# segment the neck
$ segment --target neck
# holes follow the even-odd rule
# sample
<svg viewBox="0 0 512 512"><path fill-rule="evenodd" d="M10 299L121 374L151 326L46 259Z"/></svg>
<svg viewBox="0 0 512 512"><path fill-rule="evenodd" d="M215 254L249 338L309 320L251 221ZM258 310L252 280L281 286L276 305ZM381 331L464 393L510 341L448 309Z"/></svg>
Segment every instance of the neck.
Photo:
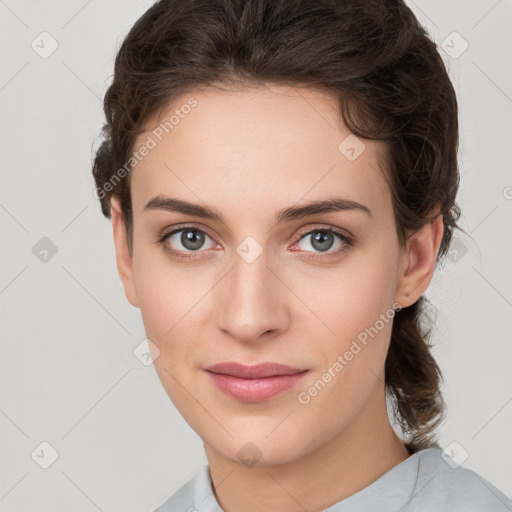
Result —
<svg viewBox="0 0 512 512"><path fill-rule="evenodd" d="M234 512L242 510L246 512L266 511L297 512L305 510L322 510L363 489L391 469L409 457L405 444L397 435L389 422L383 387L377 387L371 398L350 425L316 450L302 457L279 465L246 467L223 456L210 445L204 444L217 500L225 512Z"/></svg>

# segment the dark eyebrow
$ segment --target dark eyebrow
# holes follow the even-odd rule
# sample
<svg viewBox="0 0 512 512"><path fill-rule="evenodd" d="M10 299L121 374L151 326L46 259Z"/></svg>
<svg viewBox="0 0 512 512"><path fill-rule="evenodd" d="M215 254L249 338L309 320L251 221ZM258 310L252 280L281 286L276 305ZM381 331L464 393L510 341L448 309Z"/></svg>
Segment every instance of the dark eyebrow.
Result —
<svg viewBox="0 0 512 512"><path fill-rule="evenodd" d="M291 206L278 211L275 217L275 224L279 224L285 222L313 215L338 211L357 210L362 211L371 217L372 213L370 209L364 205L352 200L339 197L335 197L322 200L313 201L301 206ZM143 210L164 210L203 218L223 223L225 223L224 215L215 208L192 203L183 200L160 195L151 199Z"/></svg>
<svg viewBox="0 0 512 512"><path fill-rule="evenodd" d="M328 198L328 199L313 201L301 206L293 206L278 211L275 218L275 223L277 224L317 214L341 211L359 210L364 212L371 217L372 213L368 207L353 200L339 197Z"/></svg>
<svg viewBox="0 0 512 512"><path fill-rule="evenodd" d="M153 198L148 202L143 211L150 210L164 210L209 219L224 223L224 217L218 210L212 207L203 206L198 204L191 203L187 201L160 195Z"/></svg>

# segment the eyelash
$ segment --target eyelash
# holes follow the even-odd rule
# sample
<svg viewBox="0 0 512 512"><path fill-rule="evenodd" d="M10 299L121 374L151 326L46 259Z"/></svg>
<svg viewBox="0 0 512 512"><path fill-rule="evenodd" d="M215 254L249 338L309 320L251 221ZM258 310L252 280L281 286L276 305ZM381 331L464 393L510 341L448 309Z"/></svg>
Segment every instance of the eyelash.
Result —
<svg viewBox="0 0 512 512"><path fill-rule="evenodd" d="M294 243L295 244L299 242L304 238L316 232L331 233L338 237L344 245L336 251L323 253L317 252L315 256L305 256L310 259L329 259L340 255L355 245L354 239L331 227L317 226L306 232L302 233ZM157 241L157 244L161 245L166 252L179 259L192 259L196 258L195 253L203 252L200 250L186 253L172 249L166 243L167 239L176 233L189 230L202 233L214 240L214 237L207 231L191 225L183 225L175 228L171 231L163 233Z"/></svg>

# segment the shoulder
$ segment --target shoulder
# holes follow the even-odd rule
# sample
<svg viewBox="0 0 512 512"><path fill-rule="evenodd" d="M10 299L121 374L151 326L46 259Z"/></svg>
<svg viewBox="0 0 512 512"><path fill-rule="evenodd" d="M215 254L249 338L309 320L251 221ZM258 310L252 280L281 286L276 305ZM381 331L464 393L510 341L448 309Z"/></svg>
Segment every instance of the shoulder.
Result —
<svg viewBox="0 0 512 512"><path fill-rule="evenodd" d="M199 472L205 468L201 468L192 479L191 479L179 488L170 498L157 508L153 512L174 512L178 510L181 512L195 512L194 503L194 495L195 483L198 477Z"/></svg>
<svg viewBox="0 0 512 512"><path fill-rule="evenodd" d="M452 512L478 512L482 511L489 512L512 512L512 500L483 477L471 469L463 467L445 455L442 449L437 446L418 452L419 462L417 478L413 491L409 499L407 511L413 512L424 510L444 510Z"/></svg>

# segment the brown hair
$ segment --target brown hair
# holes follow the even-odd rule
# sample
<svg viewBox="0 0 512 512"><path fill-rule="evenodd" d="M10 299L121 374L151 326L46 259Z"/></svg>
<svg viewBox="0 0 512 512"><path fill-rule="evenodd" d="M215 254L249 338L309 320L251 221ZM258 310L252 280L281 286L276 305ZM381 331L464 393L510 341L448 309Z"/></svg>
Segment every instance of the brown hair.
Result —
<svg viewBox="0 0 512 512"><path fill-rule="evenodd" d="M268 84L315 88L332 95L347 126L357 137L383 141L385 149L385 172L391 191L397 231L401 246L405 247L408 235L432 219L436 213L443 216L444 231L437 262L446 254L460 213L455 201L459 180L457 156L458 144L458 110L455 92L437 47L402 0L159 0L138 19L125 38L116 56L113 80L104 97L105 123L102 130L104 139L95 155L93 173L103 214L110 219L110 199L114 195L119 198L127 230L128 243L131 251L133 218L131 206L129 162L136 138L151 119L155 119L178 97L207 86L223 84L233 87ZM404 433L410 434L408 446L414 450L429 446L438 441L433 431L444 418L445 404L440 389L442 374L430 351L431 322L425 330L425 299L423 295L417 302L396 312L385 368L387 396L393 401L394 415Z"/></svg>

